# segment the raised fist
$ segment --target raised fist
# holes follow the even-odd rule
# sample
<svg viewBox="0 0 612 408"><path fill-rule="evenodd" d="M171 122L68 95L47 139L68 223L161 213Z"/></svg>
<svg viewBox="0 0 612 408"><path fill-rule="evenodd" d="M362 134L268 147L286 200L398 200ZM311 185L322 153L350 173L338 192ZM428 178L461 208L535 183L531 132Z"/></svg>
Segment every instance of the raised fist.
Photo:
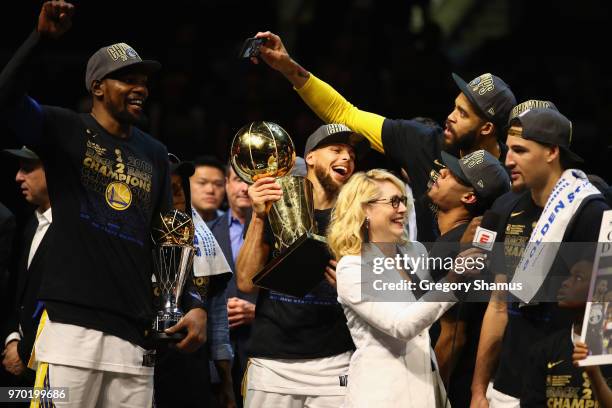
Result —
<svg viewBox="0 0 612 408"><path fill-rule="evenodd" d="M60 0L46 1L42 7L39 16L37 30L42 36L57 39L70 29L72 23L71 19L75 8L73 4Z"/></svg>

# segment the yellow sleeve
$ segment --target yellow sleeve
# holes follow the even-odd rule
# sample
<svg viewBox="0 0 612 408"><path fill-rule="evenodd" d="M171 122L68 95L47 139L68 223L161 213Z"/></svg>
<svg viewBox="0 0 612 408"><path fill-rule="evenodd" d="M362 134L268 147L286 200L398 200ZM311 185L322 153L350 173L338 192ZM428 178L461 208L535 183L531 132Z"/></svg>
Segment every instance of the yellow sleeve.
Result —
<svg viewBox="0 0 612 408"><path fill-rule="evenodd" d="M328 84L316 77L311 73L309 78L302 88L296 90L297 92L307 105L326 123L337 123L344 124L356 132L365 136L375 150L384 153L382 142L382 126L385 118L380 115L360 110L349 102L333 88Z"/></svg>

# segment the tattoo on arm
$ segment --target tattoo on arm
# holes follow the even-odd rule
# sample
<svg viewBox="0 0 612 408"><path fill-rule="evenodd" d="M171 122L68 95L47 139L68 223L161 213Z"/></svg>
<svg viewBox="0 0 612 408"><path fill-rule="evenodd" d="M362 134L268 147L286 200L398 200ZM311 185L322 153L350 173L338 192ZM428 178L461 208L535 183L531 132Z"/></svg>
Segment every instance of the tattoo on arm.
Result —
<svg viewBox="0 0 612 408"><path fill-rule="evenodd" d="M303 78L308 78L310 74L310 73L298 64L297 65L297 75Z"/></svg>

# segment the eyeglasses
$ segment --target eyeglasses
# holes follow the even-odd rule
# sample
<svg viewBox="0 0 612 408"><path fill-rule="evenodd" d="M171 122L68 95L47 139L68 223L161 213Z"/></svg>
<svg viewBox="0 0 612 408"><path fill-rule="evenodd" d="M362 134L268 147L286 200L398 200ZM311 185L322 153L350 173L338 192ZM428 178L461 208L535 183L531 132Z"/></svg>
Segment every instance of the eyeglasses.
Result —
<svg viewBox="0 0 612 408"><path fill-rule="evenodd" d="M401 203L405 206L407 206L408 200L407 196L397 196L397 195L391 197L387 199L380 199L369 201L370 204L377 203L391 204L391 206L395 209L397 209Z"/></svg>

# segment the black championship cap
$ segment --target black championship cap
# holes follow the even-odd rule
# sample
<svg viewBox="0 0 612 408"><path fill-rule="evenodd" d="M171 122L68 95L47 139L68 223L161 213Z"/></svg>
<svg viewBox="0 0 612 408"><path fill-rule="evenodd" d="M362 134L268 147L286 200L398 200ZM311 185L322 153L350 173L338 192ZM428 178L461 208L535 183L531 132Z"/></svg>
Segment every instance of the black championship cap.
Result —
<svg viewBox="0 0 612 408"><path fill-rule="evenodd" d="M503 127L506 125L511 110L516 104L516 99L513 93L507 84L500 78L487 72L474 79L468 84L460 77L454 73L452 75L455 82L461 91L475 108L483 117L497 125Z"/></svg>
<svg viewBox="0 0 612 408"><path fill-rule="evenodd" d="M520 123L522 130L519 134L509 130L508 135L515 136L545 144L556 145L567 154L568 158L575 162L583 162L582 158L570 150L572 135L572 122L562 114L556 110L544 108L535 108L526 110L513 119Z"/></svg>
<svg viewBox="0 0 612 408"><path fill-rule="evenodd" d="M102 47L91 56L87 64L85 80L87 90L91 92L91 85L94 80L101 80L113 72L129 67L137 68L148 74L158 71L162 66L159 62L152 60L143 60L133 48L124 43L117 43L109 46Z"/></svg>
<svg viewBox="0 0 612 408"><path fill-rule="evenodd" d="M558 111L557 107L551 101L539 100L528 100L517 105L512 109L508 119L508 126L511 121L525 111L531 109L539 108L546 109L552 109Z"/></svg>
<svg viewBox="0 0 612 408"><path fill-rule="evenodd" d="M443 162L454 175L464 183L473 187L477 195L488 203L492 203L495 199L510 190L511 181L502 164L493 156L488 152L484 150L479 150L466 155L459 159L443 151L441 156Z"/></svg>
<svg viewBox="0 0 612 408"><path fill-rule="evenodd" d="M39 156L33 151L25 146L20 149L4 149L2 152L7 155L10 155L22 160L40 161Z"/></svg>
<svg viewBox="0 0 612 408"><path fill-rule="evenodd" d="M309 152L318 148L331 144L344 144L352 146L355 152L356 158L362 158L367 152L370 146L365 137L353 131L348 127L342 124L328 124L320 127L312 134L308 137L305 148L304 155L305 159Z"/></svg>

